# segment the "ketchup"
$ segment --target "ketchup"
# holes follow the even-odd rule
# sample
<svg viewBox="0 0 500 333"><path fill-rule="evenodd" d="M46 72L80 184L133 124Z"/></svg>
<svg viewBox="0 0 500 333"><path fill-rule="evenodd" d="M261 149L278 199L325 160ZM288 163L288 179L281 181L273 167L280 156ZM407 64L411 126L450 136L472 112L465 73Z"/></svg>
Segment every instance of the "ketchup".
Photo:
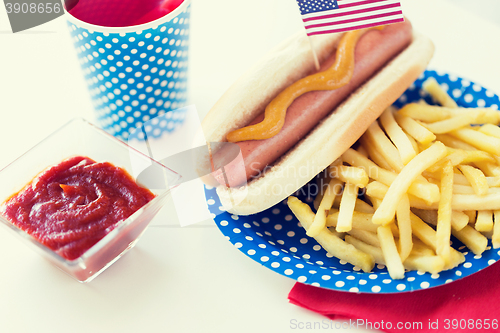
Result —
<svg viewBox="0 0 500 333"><path fill-rule="evenodd" d="M78 258L112 230L122 221L127 218L155 197L149 190L138 185L126 171L107 162L97 162L87 157L77 156L65 160L60 163L45 170L36 177L19 192L12 196L0 206L0 213L13 224L26 232L43 244L65 258L71 260Z"/></svg>

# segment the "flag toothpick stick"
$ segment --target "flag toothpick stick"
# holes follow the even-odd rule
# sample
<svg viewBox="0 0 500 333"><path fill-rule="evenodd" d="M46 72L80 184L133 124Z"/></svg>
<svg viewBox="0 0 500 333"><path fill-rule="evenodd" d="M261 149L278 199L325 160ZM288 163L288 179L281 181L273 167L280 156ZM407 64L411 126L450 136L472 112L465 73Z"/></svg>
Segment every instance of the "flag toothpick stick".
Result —
<svg viewBox="0 0 500 333"><path fill-rule="evenodd" d="M319 61L312 42L311 37L308 38L312 54L315 65L316 70L319 71L320 67Z"/></svg>

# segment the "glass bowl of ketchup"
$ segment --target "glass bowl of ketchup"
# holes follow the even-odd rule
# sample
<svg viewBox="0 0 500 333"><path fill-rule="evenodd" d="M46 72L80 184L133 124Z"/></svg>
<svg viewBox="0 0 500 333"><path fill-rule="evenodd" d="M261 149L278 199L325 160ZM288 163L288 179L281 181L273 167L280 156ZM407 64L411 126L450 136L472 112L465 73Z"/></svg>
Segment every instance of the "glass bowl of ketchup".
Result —
<svg viewBox="0 0 500 333"><path fill-rule="evenodd" d="M171 189L177 185L180 178L178 174L82 119L74 119L48 137L0 171L0 222L23 240L33 249L56 266L80 282L89 282L97 276L134 246L150 222L169 198Z"/></svg>

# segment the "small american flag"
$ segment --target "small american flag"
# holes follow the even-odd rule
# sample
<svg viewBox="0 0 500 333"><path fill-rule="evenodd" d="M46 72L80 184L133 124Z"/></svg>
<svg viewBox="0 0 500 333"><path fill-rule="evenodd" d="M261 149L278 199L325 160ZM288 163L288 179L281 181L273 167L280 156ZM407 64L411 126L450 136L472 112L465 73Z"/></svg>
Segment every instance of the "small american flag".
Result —
<svg viewBox="0 0 500 333"><path fill-rule="evenodd" d="M314 35L347 31L400 22L404 21L403 15L399 1L391 0L297 0L305 27L307 35Z"/></svg>

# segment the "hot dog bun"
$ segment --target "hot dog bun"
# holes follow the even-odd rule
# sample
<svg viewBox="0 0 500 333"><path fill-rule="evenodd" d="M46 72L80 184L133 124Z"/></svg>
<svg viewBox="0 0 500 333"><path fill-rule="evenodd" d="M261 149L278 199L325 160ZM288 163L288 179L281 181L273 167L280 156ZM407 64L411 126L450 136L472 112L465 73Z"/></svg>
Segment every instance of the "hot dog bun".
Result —
<svg viewBox="0 0 500 333"><path fill-rule="evenodd" d="M237 215L250 215L264 210L277 204L299 189L330 164L358 140L373 121L407 89L425 69L435 49L432 43L426 36L413 32L413 37L410 45L369 80L363 84L304 138L277 161L264 173L244 186L236 188L228 188L218 185L217 192L222 204L230 212ZM311 51L311 47L306 35L302 33L291 38L271 52L255 66L234 83L209 112L203 121L202 125L206 142L223 142L230 131L244 126L258 115L272 99L287 86L315 70ZM312 42L320 62L325 59L338 42L342 34L318 35Z"/></svg>

